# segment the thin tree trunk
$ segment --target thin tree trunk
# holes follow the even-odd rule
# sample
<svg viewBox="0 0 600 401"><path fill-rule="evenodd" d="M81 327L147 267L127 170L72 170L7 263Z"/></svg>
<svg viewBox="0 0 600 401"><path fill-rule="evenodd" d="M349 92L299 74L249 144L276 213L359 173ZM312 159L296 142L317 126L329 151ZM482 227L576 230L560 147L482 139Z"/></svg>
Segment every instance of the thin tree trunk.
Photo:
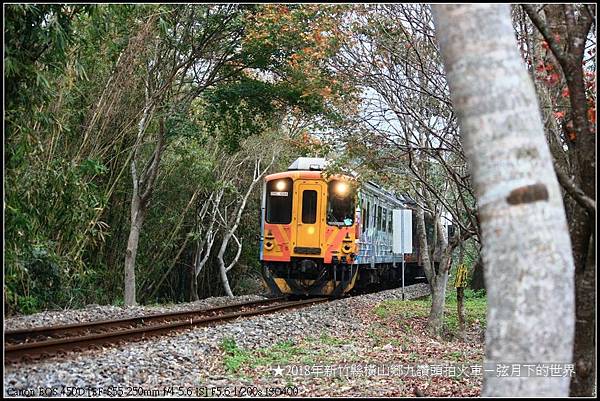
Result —
<svg viewBox="0 0 600 401"><path fill-rule="evenodd" d="M260 167L261 161L259 157L255 162L253 180L250 184L236 211L235 217L230 228L227 229L222 242L217 258L219 264L221 280L225 291L229 297L234 297L227 277L227 272L231 270L240 257L242 249L242 244L235 235L235 233L238 227L244 210L249 197L253 189L273 164L276 155L274 154L268 166L261 171ZM227 266L225 266L224 255L231 238L234 238L238 247L237 253L233 261ZM227 225L227 216L223 216L223 220Z"/></svg>
<svg viewBox="0 0 600 401"><path fill-rule="evenodd" d="M459 327L459 335L463 340L466 336L465 318L464 299L464 289L466 285L466 281L467 273L466 268L463 264L464 252L464 246L461 244L459 251L459 260L456 271L456 279L457 301L457 311Z"/></svg>
<svg viewBox="0 0 600 401"><path fill-rule="evenodd" d="M464 339L466 334L465 319L464 296L464 287L457 287L457 309L459 328L459 336Z"/></svg>
<svg viewBox="0 0 600 401"><path fill-rule="evenodd" d="M125 273L124 304L127 306L132 306L136 304L135 266L135 262L136 258L139 241L140 232L143 219L140 214L140 210L139 206L132 206L132 222L129 235L125 259ZM135 204L139 204L137 201ZM139 216L137 218L133 216Z"/></svg>
<svg viewBox="0 0 600 401"><path fill-rule="evenodd" d="M219 206L224 194L224 188L220 188L216 196L213 200L214 193L210 196L209 200L213 205L212 212L210 216L210 222L208 227L204 234L202 241L198 240L197 243L197 252L194 264L194 275L192 279L194 283L195 294L194 292L195 301L199 299L197 291L198 287L197 284L198 276L206 264L210 257L215 238L217 234L214 225L216 221ZM203 207L201 214L203 220L205 214L208 209ZM201 256L203 252L205 256ZM208 203L205 205L207 207Z"/></svg>
<svg viewBox="0 0 600 401"><path fill-rule="evenodd" d="M416 218L417 220L417 234L419 242L422 259L421 261L431 289L432 303L427 325L427 329L430 334L434 336L442 336L446 290L453 246L449 244L440 219L440 211L433 216L434 233L433 237L435 246L430 248L425 228L425 223L424 212L421 206L417 206Z"/></svg>
<svg viewBox="0 0 600 401"><path fill-rule="evenodd" d="M131 167L133 190L131 208L131 225L125 261L125 285L124 302L126 306L132 306L136 304L136 293L135 262L136 258L141 228L143 224L150 198L154 188L154 183L157 176L163 150L165 133L164 128L164 120L162 117L159 123L159 130L154 152L149 163L139 177L137 170L137 157L142 136L146 126L146 114L140 122L140 128L131 163Z"/></svg>
<svg viewBox="0 0 600 401"><path fill-rule="evenodd" d="M458 116L465 153L469 159L479 210L488 299L488 312L486 338L486 363L571 363L574 329L574 267L562 198L545 137L533 86L519 56L508 5L434 5L434 19L454 106ZM483 396L568 396L570 377L496 377L484 376Z"/></svg>
<svg viewBox="0 0 600 401"><path fill-rule="evenodd" d="M233 297L234 295L230 287L229 281L227 275L227 271L222 260L219 260L220 274L220 276L226 295L230 297Z"/></svg>
<svg viewBox="0 0 600 401"><path fill-rule="evenodd" d="M197 289L197 277L195 273L195 266L193 265L189 267L190 280L190 301L198 301L199 299Z"/></svg>
<svg viewBox="0 0 600 401"><path fill-rule="evenodd" d="M430 257L426 231L425 226L425 219L424 212L423 208L419 205L417 205L415 210L417 230L417 235L419 243L419 247L421 259L421 265L423 266L428 282L432 288L433 276L433 271Z"/></svg>

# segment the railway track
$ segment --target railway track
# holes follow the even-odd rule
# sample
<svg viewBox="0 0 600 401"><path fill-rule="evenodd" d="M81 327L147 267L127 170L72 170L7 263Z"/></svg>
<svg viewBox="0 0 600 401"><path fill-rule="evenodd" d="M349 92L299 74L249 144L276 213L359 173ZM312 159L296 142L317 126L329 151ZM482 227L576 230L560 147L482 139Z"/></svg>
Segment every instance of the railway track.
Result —
<svg viewBox="0 0 600 401"><path fill-rule="evenodd" d="M83 323L12 330L5 332L5 363L22 361L27 362L56 355L64 355L70 352L78 352L88 349L97 349L130 341L134 341L188 328L214 324L238 318L270 313L282 310L295 308L328 301L328 298L316 298L292 301L283 298L240 303L219 307L169 313L164 313L120 319L96 321Z"/></svg>

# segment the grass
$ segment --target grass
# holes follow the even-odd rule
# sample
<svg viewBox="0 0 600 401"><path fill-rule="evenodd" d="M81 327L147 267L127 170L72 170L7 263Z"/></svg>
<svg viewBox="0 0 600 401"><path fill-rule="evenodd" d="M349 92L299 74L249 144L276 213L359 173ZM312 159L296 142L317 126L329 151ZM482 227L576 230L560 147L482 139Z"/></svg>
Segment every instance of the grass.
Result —
<svg viewBox="0 0 600 401"><path fill-rule="evenodd" d="M351 342L348 340L333 337L325 333L321 335L320 339L319 339L321 343L328 345L334 346L338 346L348 344Z"/></svg>
<svg viewBox="0 0 600 401"><path fill-rule="evenodd" d="M387 339L389 332L388 327L378 322L373 322L370 326L367 332L368 337L373 340L373 346L379 346L387 344Z"/></svg>
<svg viewBox="0 0 600 401"><path fill-rule="evenodd" d="M387 300L382 302L377 306L375 307L374 312L379 318L387 318L391 316L405 318L405 319L417 317L427 317L429 314L430 305L431 303L430 298L422 298L424 299L410 300Z"/></svg>
<svg viewBox="0 0 600 401"><path fill-rule="evenodd" d="M228 373L239 375L247 368L254 368L261 366L283 365L294 363L313 364L317 357L320 361L328 356L328 350L321 349L321 345L336 348L342 345L351 343L350 341L341 339L324 334L317 338L310 337L306 339L306 345L299 345L290 340L285 341L281 341L270 347L253 350L249 350L241 348L236 344L235 339L228 337L221 341L220 346L224 353L223 362Z"/></svg>
<svg viewBox="0 0 600 401"><path fill-rule="evenodd" d="M485 296L485 292L466 289L465 292L464 299L465 321L467 325L473 324L477 319L482 328L486 328L486 323L487 301ZM454 289L447 291L444 318L444 323L451 333L456 333L458 330L458 315L457 308L456 289Z"/></svg>
<svg viewBox="0 0 600 401"><path fill-rule="evenodd" d="M313 364L315 359L321 360L337 354L336 348L352 343L351 339L340 338L323 333L319 338L306 338L301 344L297 344L290 340L279 342L270 347L254 350L246 350L239 347L233 338L226 338L222 340L220 346L224 353L223 362L227 372L234 374L240 374L246 369L260 366L283 365L293 363ZM407 320L413 318L428 318L431 305L431 297L413 300L386 300L377 305L373 310L374 315L384 321L372 322L366 334L373 342L373 346L381 346L389 343L407 350L406 337L415 331ZM478 320L481 326L485 328L487 303L484 292L477 292L467 289L465 293L465 311L467 324L471 324ZM445 329L452 334L458 333L458 322L456 306L456 290L452 288L447 291L444 318ZM390 329L384 320L394 319L396 329L399 322L402 333L397 332L390 338ZM448 357L455 360L459 360L465 357L459 352L451 352ZM311 344L318 343L327 347L306 348L306 343ZM409 359L417 359L416 355L409 355Z"/></svg>
<svg viewBox="0 0 600 401"><path fill-rule="evenodd" d="M449 352L446 356L450 359L454 361L459 362L463 360L464 358L464 356L462 352L460 351L454 351L453 352Z"/></svg>
<svg viewBox="0 0 600 401"><path fill-rule="evenodd" d="M253 354L256 358L253 362L252 366L254 367L260 365L286 364L290 362L290 360L297 356L305 355L308 351L298 346L292 341L287 341L280 342L268 348L256 350Z"/></svg>
<svg viewBox="0 0 600 401"><path fill-rule="evenodd" d="M224 360L224 364L227 370L231 373L237 373L242 366L251 359L251 354L248 352L239 348L233 338L224 338L221 343L221 348L225 353Z"/></svg>
<svg viewBox="0 0 600 401"><path fill-rule="evenodd" d="M393 318L401 321L417 317L421 318L429 316L431 305L431 296L414 300L387 300L380 303L374 308L373 313L381 319L386 319ZM483 329L486 325L486 319L487 303L485 295L485 291L474 291L466 288L464 298L465 320L467 325L473 324L477 320ZM444 322L445 328L450 335L455 335L458 331L458 319L456 293L456 289L452 287L447 290L444 314ZM407 323L402 325L403 331L410 333L413 328ZM375 340L377 336L373 333L368 335Z"/></svg>

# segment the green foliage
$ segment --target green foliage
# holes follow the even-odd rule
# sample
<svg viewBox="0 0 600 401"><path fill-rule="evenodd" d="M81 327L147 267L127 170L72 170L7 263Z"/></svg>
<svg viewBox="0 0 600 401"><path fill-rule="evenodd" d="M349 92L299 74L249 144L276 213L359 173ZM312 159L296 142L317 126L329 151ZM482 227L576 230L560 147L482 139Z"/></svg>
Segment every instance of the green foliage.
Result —
<svg viewBox="0 0 600 401"><path fill-rule="evenodd" d="M216 4L187 5L119 4L106 5L14 4L5 8L6 163L5 188L5 298L8 313L29 313L50 308L80 307L88 303L122 303L123 262L129 230L132 187L130 165L146 84L146 66L152 65L154 56L176 59L194 53L198 58L179 88L168 84L150 122L140 152L147 159L155 147L148 140L157 130L159 118L165 116L166 140L165 149L141 234L136 263L140 296L174 266L154 300L181 301L188 299L188 271L195 255L195 240L205 235L197 226L197 214L214 190L224 184L218 180L220 157L240 155L246 138L278 130L286 117L332 119L341 86L333 80L323 61L334 53L335 39L322 33L331 29L330 13L318 6L292 5L287 6ZM254 191L237 232L245 245L237 268L230 272L233 286L245 277L259 277L257 229L260 191ZM201 296L221 295L212 259L203 273ZM253 172L242 170L236 182L228 185L225 196L228 202L247 182ZM221 66L200 83L198 63ZM276 165L285 168L296 155L296 149L288 148ZM284 134L277 132L267 146L281 143ZM133 56L123 63L135 43ZM194 193L195 200L184 214ZM159 79L148 84L163 85ZM149 35L141 35L147 26Z"/></svg>
<svg viewBox="0 0 600 401"><path fill-rule="evenodd" d="M39 311L40 309L39 303L38 299L32 296L26 296L18 298L18 307L23 313L27 314L31 314Z"/></svg>
<svg viewBox="0 0 600 401"><path fill-rule="evenodd" d="M27 102L35 98L34 94L42 88L42 93L50 88L46 75L48 69L57 69L65 65L67 48L73 39L72 22L75 15L86 11L88 7L53 4L37 4L31 5L9 4L5 9L5 63L9 65L5 72L6 96L8 109L14 109L17 105L29 108L34 108Z"/></svg>
<svg viewBox="0 0 600 401"><path fill-rule="evenodd" d="M85 269L79 246L85 240L96 246L103 243L107 232L107 225L96 217L98 208L102 208L107 203L100 190L90 179L106 173L106 167L94 160L86 160L78 166L58 160L48 165L48 170L28 169L15 176L7 176L7 185L14 185L6 198L6 271L7 277L6 284L11 296L7 302L10 309L23 305L18 297L28 297L27 310L52 307L74 298L83 302L91 295L81 291L77 296L64 288L94 287L93 279L89 277L92 271ZM31 302L32 297L37 302Z"/></svg>

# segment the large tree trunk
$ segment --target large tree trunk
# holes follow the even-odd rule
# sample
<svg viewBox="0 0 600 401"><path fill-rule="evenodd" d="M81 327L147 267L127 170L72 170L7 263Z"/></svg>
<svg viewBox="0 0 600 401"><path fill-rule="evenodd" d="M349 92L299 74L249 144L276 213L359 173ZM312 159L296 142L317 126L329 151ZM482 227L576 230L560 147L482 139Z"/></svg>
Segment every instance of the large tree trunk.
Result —
<svg viewBox="0 0 600 401"><path fill-rule="evenodd" d="M560 141L554 147L556 173L565 191L572 199L567 199L565 206L569 225L575 269L576 325L574 352L576 375L571 382L571 396L591 396L594 388L596 343L595 338L595 261L593 249L589 245L594 243L595 185L596 136L591 124L587 117L588 109L584 79L583 62L585 42L593 23L594 10L588 13L587 5L579 6L571 4L546 5L540 13L545 14L545 21L532 4L522 6L549 46L547 52L549 57L556 61L557 72L562 72L569 90L569 98L546 99L549 106L556 107L560 110L566 112L565 121L562 125L562 133L568 146L566 154ZM546 90L542 89L541 93L546 94ZM554 123L554 117L548 120Z"/></svg>
<svg viewBox="0 0 600 401"><path fill-rule="evenodd" d="M480 254L474 264L473 271L471 278L470 288L474 290L481 290L485 288L485 284L484 269L483 265Z"/></svg>
<svg viewBox="0 0 600 401"><path fill-rule="evenodd" d="M430 254L430 249L425 227L425 217L423 208L417 204L415 216L417 228L417 234L420 250L421 263L424 269L431 291L432 303L427 325L428 332L434 336L440 336L442 332L446 290L453 246L448 245L443 233L440 230L439 217L434 215L433 224L438 228L433 232L438 234L433 236L439 240L435 248L441 251L433 251L440 259L436 262L432 262Z"/></svg>
<svg viewBox="0 0 600 401"><path fill-rule="evenodd" d="M566 220L560 191L545 137L533 86L519 56L508 5L489 5L434 5L434 19L453 101L460 125L463 145L471 166L473 182L478 203L488 299L488 324L486 334L486 363L537 363L544 362L571 363L574 331L574 268ZM482 395L488 396L568 396L570 377L518 377L512 378L485 376Z"/></svg>
<svg viewBox="0 0 600 401"><path fill-rule="evenodd" d="M596 264L595 255L594 236L591 236L588 251L587 260L584 268L578 271L575 277L576 283L576 333L573 358L575 365L576 375L571 382L570 395L579 397L592 395L596 382L595 371L596 373L596 340L596 332L595 328L596 298L595 286L596 278Z"/></svg>
<svg viewBox="0 0 600 401"><path fill-rule="evenodd" d="M432 292L432 305L427 325L428 331L435 336L441 336L443 326L444 308L445 304L446 288L448 280L448 272L444 274L436 274L432 283L431 282ZM440 264L440 270L443 268Z"/></svg>

